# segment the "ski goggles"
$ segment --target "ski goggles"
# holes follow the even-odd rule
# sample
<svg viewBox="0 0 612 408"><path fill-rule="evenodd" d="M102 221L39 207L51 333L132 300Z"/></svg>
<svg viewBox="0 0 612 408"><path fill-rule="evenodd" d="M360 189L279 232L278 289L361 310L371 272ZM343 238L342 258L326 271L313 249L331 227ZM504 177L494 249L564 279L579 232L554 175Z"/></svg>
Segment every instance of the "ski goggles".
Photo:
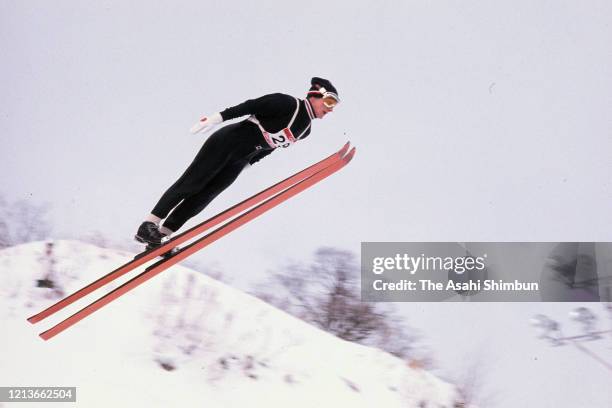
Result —
<svg viewBox="0 0 612 408"><path fill-rule="evenodd" d="M322 87L315 91L310 91L309 94L316 95L320 96L323 100L323 104L328 108L334 108L340 101L340 100L337 94L333 92L328 91Z"/></svg>
<svg viewBox="0 0 612 408"><path fill-rule="evenodd" d="M323 95L323 104L328 108L334 108L339 102L337 95L330 93L330 95Z"/></svg>

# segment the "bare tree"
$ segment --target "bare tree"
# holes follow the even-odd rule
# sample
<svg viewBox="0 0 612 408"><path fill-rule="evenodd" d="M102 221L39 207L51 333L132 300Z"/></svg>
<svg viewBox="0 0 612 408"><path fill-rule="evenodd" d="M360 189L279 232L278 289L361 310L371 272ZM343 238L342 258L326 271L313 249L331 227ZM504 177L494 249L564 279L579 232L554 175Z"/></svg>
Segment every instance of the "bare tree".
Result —
<svg viewBox="0 0 612 408"><path fill-rule="evenodd" d="M308 265L298 263L290 265L282 272L275 275L271 282L260 287L255 293L258 297L312 324L345 340L378 347L400 357L407 357L412 353L416 337L390 305L362 302L360 297L359 270L354 254L350 252L334 248L322 248L316 251L314 262Z"/></svg>
<svg viewBox="0 0 612 408"><path fill-rule="evenodd" d="M8 218L8 204L2 195L0 195L0 249L10 246L10 240L8 222L10 218Z"/></svg>
<svg viewBox="0 0 612 408"><path fill-rule="evenodd" d="M17 244L45 239L49 237L51 230L50 225L46 218L49 209L47 205L41 205L33 204L25 200L20 200L10 204L4 197L0 195L0 248L17 245Z"/></svg>

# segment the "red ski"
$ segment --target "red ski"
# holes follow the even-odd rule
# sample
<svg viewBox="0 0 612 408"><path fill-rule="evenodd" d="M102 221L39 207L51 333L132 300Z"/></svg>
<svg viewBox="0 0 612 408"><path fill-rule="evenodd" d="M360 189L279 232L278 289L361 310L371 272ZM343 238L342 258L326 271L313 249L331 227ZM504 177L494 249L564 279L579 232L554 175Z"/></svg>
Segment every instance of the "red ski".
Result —
<svg viewBox="0 0 612 408"><path fill-rule="evenodd" d="M33 323L39 321L72 303L100 287L134 269L146 262L215 226L233 216L238 214L259 203L256 207L252 208L210 233L179 250L177 253L150 266L143 272L48 330L40 334L43 339L48 340L130 290L177 263L274 207L315 184L339 170L350 162L355 152L355 147L347 154L348 142L341 150L316 164L305 169L208 220L177 236L160 247L147 252L142 256L124 265L41 312L27 319Z"/></svg>
<svg viewBox="0 0 612 408"><path fill-rule="evenodd" d="M349 147L348 141L342 149L317 163L260 192L207 220L176 236L159 247L144 253L136 258L63 299L27 319L30 323L36 323L64 308L96 290L142 265L208 230L264 200L319 171L344 156Z"/></svg>

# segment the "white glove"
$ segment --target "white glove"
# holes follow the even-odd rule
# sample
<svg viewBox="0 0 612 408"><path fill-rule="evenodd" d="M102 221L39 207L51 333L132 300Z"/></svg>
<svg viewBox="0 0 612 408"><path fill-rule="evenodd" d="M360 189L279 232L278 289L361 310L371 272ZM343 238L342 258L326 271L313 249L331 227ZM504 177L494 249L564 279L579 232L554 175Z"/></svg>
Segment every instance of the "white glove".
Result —
<svg viewBox="0 0 612 408"><path fill-rule="evenodd" d="M212 129L214 126L223 122L223 119L220 113L216 113L207 117L205 116L200 119L195 125L191 127L190 132L193 134L195 134L203 131Z"/></svg>

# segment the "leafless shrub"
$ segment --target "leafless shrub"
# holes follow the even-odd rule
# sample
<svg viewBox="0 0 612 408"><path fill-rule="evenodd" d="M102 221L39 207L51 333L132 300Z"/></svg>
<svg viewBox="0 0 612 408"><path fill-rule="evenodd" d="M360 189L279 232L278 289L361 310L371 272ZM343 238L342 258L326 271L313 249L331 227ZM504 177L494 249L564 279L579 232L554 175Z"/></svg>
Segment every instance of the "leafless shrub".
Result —
<svg viewBox="0 0 612 408"><path fill-rule="evenodd" d="M487 366L483 357L482 355L475 357L471 356L466 359L467 363L463 371L454 381L457 386L460 399L464 407L472 407L487 408L495 406L495 393L489 390L486 383L487 373Z"/></svg>
<svg viewBox="0 0 612 408"><path fill-rule="evenodd" d="M46 293L46 297L52 299L58 299L65 296L65 291L59 278L59 274L56 268L57 260L55 252L55 246L53 242L47 242L45 246L45 251L38 260L44 265L42 277L36 281L36 286L40 288L47 288L51 290Z"/></svg>
<svg viewBox="0 0 612 408"><path fill-rule="evenodd" d="M237 371L254 380L258 378L255 368L263 366L256 356L245 351L237 350L230 344L238 338L242 329L235 324L233 313L223 310L217 290L197 279L195 274L189 274L186 280L172 275L165 281L161 295L162 307L153 314L156 324L153 333L156 339L154 347L154 359L165 371L173 371L187 365L195 364L205 371L209 381L218 380L230 371Z"/></svg>
<svg viewBox="0 0 612 408"><path fill-rule="evenodd" d="M158 339L154 349L155 358L162 368L168 370L168 367L176 368L184 358L196 354L206 346L205 325L207 313L215 313L217 300L214 292L201 285L197 285L194 275L189 275L186 282L178 289L175 276L165 281L161 296L162 307L156 315L156 326L153 334Z"/></svg>

